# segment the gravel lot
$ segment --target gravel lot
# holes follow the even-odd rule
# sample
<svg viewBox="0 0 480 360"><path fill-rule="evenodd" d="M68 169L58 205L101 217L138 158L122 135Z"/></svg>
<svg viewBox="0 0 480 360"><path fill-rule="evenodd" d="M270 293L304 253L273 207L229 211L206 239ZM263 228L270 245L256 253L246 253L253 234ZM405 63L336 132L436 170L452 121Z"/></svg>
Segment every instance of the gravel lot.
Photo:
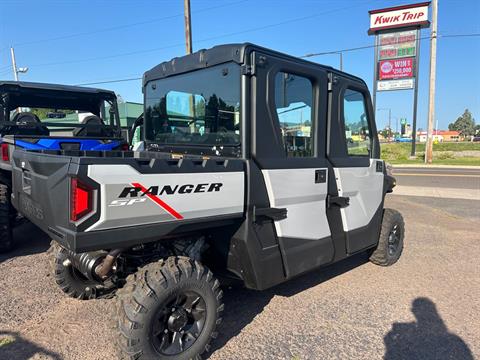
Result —
<svg viewBox="0 0 480 360"><path fill-rule="evenodd" d="M220 335L213 345L210 359L378 359L383 357L387 359L467 359L480 356L480 329L478 318L480 311L480 249L478 204L471 200L455 200L451 201L392 195L386 204L403 212L407 228L404 255L394 267L382 268L369 263L363 254L326 268L318 270L270 290L258 292L235 288L225 290L225 315ZM64 297L54 284L49 273L47 249L50 241L30 224L25 224L16 232L22 243L14 254L0 256L0 359L115 359L111 323L107 320L115 300L78 301Z"/></svg>

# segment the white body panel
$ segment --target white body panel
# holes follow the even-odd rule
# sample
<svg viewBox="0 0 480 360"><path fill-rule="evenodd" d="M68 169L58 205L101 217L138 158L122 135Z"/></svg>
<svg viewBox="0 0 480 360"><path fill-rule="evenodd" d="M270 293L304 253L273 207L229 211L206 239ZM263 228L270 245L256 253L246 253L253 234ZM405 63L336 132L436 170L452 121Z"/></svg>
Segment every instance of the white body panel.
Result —
<svg viewBox="0 0 480 360"><path fill-rule="evenodd" d="M129 165L90 165L88 169L88 176L99 184L101 193L100 208L101 213L99 221L89 227L86 231L98 230L129 226L191 219L240 213L244 211L244 172L182 173L152 174L142 174ZM207 184L202 192L196 192L192 191L188 193L160 194L156 197L180 214L182 219L176 218L164 208L147 196L129 197L120 198L119 196L125 187L132 187L134 183L138 183L147 189L152 186L157 186L161 189L165 185L171 186L189 184L194 187L200 184ZM207 191L210 183L221 183L222 185L219 191ZM128 200L132 201L127 204Z"/></svg>
<svg viewBox="0 0 480 360"><path fill-rule="evenodd" d="M351 198L349 206L341 209L341 213L344 231L351 231L365 226L370 222L382 201L383 195L383 189L384 173L376 171L376 164L378 160L372 159L369 167L334 168L339 196Z"/></svg>
<svg viewBox="0 0 480 360"><path fill-rule="evenodd" d="M330 236L330 230L326 216L326 208L327 182L321 183L315 183L315 169L310 168L306 169L292 169L262 170L266 185L269 199L271 207L280 208L287 208L287 218L279 221L275 221L275 226L278 237L297 238L316 240Z"/></svg>

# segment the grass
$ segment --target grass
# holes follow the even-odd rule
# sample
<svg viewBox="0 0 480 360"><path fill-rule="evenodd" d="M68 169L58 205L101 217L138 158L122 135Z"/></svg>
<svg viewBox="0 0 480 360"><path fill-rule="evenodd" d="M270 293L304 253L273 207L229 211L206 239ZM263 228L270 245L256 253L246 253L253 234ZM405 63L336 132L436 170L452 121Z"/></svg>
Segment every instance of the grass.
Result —
<svg viewBox="0 0 480 360"><path fill-rule="evenodd" d="M433 144L433 151L464 151L475 150L480 151L480 142L443 142L441 143ZM417 143L416 147L417 151L425 152L425 143ZM398 143L395 145L405 145L409 150L411 147L411 143Z"/></svg>
<svg viewBox="0 0 480 360"><path fill-rule="evenodd" d="M480 151L480 143L476 142L461 142L457 143L439 143L433 145L433 163L441 165L473 165L480 166L480 157L456 157L453 152L472 151ZM411 143L393 143L387 144L381 144L381 158L392 164L420 164L424 162L425 143L416 144L416 149L417 159L410 159ZM448 151L451 153L444 153Z"/></svg>

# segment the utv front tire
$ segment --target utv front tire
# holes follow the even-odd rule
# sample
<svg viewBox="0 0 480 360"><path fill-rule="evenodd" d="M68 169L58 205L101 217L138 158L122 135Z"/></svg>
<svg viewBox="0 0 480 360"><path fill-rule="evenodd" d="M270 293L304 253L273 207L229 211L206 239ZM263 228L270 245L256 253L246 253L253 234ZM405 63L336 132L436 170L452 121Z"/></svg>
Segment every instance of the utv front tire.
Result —
<svg viewBox="0 0 480 360"><path fill-rule="evenodd" d="M6 252L12 249L14 245L13 238L13 224L14 220L12 214L14 213L13 208L11 204L11 195L10 188L4 184L0 184L0 253Z"/></svg>
<svg viewBox="0 0 480 360"><path fill-rule="evenodd" d="M380 235L377 247L370 256L370 261L376 265L385 266L390 266L397 262L400 257L403 250L405 226L404 225L404 221L402 216L398 211L386 208L384 211Z"/></svg>
<svg viewBox="0 0 480 360"><path fill-rule="evenodd" d="M199 263L187 257L170 257L170 258L146 265L136 273L129 276L125 286L117 292L117 316L120 353L121 358L134 359L174 359L178 360L199 359L201 354L209 350L209 342L217 336L216 327L221 323L221 314L223 310L222 297L219 281L215 279L210 271Z"/></svg>
<svg viewBox="0 0 480 360"><path fill-rule="evenodd" d="M103 289L103 287L99 282L93 281L87 278L76 269L73 266L68 258L66 250L54 241L52 241L50 251L53 257L52 265L55 281L61 290L70 297L83 300L96 298Z"/></svg>

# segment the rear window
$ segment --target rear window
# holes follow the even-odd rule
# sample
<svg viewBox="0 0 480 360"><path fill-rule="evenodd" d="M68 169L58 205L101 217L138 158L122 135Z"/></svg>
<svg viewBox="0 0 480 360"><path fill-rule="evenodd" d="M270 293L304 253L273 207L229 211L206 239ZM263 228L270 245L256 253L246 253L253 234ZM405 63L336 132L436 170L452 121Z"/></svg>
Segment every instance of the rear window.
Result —
<svg viewBox="0 0 480 360"><path fill-rule="evenodd" d="M240 149L240 70L238 64L228 63L172 77L150 82L145 87L145 122L146 140L162 145L169 145L188 148L187 152L197 153L196 148L200 149L205 148L215 149L219 155L230 155L240 153L234 149Z"/></svg>
<svg viewBox="0 0 480 360"><path fill-rule="evenodd" d="M46 135L47 130L50 136L60 136L65 137L78 136L75 130L80 130L79 124L83 124L87 121L90 124L97 124L101 127L112 126L116 126L116 111L111 101L101 100L97 100L98 104L94 103L93 98L91 103L81 102L77 105L71 100L67 108L64 103L59 101L59 106L55 106L55 102L55 98L49 98L45 97L45 101L54 106L44 107L37 107L21 106L6 113L7 117L0 121L0 127L7 126L10 124L3 124L3 121L18 123L21 128L23 124L28 122L38 124L38 128L42 128L43 131L36 135ZM101 136L111 136L110 130L104 130ZM1 113L5 112L3 107Z"/></svg>

